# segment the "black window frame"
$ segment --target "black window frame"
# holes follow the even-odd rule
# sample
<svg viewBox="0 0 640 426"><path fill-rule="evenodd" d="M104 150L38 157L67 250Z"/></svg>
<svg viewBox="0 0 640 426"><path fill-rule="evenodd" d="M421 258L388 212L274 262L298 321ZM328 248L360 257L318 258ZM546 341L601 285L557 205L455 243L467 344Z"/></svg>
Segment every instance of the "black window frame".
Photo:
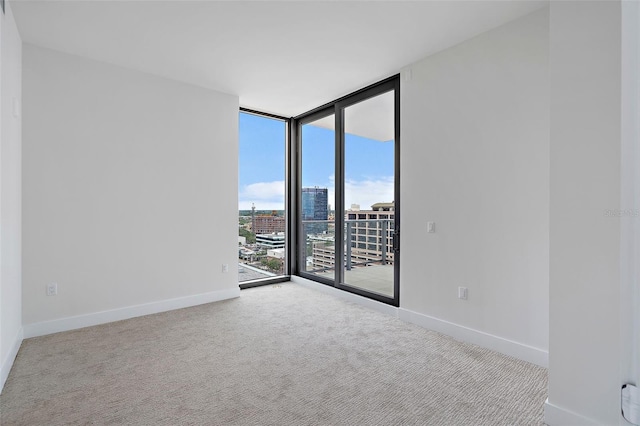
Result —
<svg viewBox="0 0 640 426"><path fill-rule="evenodd" d="M398 307L400 300L400 144L400 75L397 74L328 103L292 118L290 125L291 131L290 138L292 157L291 167L294 179L290 183L290 211L294 212L293 223L291 260L291 274L352 293ZM393 243L394 263L394 291L393 298L344 284L343 268L340 260L344 258L344 246L338 243L338 231L344 229L344 216L337 212L344 212L344 113L345 108L374 97L392 91L394 92L394 175L394 216L395 222ZM334 204L336 233L334 258L335 279L331 280L304 271L301 266L306 260L306 245L299 239L302 235L301 204L296 198L302 188L302 151L301 130L302 126L333 114L335 119L335 196Z"/></svg>
<svg viewBox="0 0 640 426"><path fill-rule="evenodd" d="M251 109L240 107L238 113L245 113L267 118L283 121L285 125L285 217L285 261L284 274L278 276L238 282L240 290L250 288L290 281L292 268L291 255L292 244L294 245L295 239L291 232L292 228L293 219L291 207L291 151L291 143L292 139L291 126L292 122L291 118L263 112Z"/></svg>

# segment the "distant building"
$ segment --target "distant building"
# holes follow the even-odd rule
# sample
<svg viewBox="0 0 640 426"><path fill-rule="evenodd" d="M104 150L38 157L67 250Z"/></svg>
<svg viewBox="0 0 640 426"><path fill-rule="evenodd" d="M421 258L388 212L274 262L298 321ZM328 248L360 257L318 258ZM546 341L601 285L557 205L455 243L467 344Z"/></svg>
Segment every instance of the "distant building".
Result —
<svg viewBox="0 0 640 426"><path fill-rule="evenodd" d="M345 258L347 263L346 268L362 266L369 264L394 264L393 239L395 219L394 202L390 203L377 203L373 205L371 210L361 210L357 209L345 211L345 219L346 239L351 242L346 247ZM316 240L312 242L312 266L314 270L331 269L335 266L335 243L331 241L320 241Z"/></svg>
<svg viewBox="0 0 640 426"><path fill-rule="evenodd" d="M321 271L333 269L335 264L335 243L332 241L312 241L312 251L311 262L307 262L307 268L316 271Z"/></svg>
<svg viewBox="0 0 640 426"><path fill-rule="evenodd" d="M302 210L302 220L307 221L312 220L327 221L329 216L328 205L328 188L323 188L316 187L312 188L302 188L301 198ZM305 230L307 234L319 234L327 231L328 225L326 222L322 223L312 223L314 222L305 224Z"/></svg>
<svg viewBox="0 0 640 426"><path fill-rule="evenodd" d="M347 239L352 243L346 248L350 249L351 262L354 266L365 263L373 262L385 264L393 264L394 257L393 246L393 239L395 220L394 202L389 203L377 203L371 206L371 210L346 211L345 216L345 221L347 233Z"/></svg>
<svg viewBox="0 0 640 426"><path fill-rule="evenodd" d="M278 233L285 232L285 217L281 216L271 215L256 215L254 218L254 225L253 232L257 234L265 234Z"/></svg>
<svg viewBox="0 0 640 426"><path fill-rule="evenodd" d="M247 261L251 261L253 260L256 253L252 250L245 248L239 248L239 258L244 260Z"/></svg>
<svg viewBox="0 0 640 426"><path fill-rule="evenodd" d="M394 211L394 207L395 205L393 201L392 202L384 203L377 203L372 205L371 208L374 211Z"/></svg>
<svg viewBox="0 0 640 426"><path fill-rule="evenodd" d="M285 233L273 233L271 234L256 234L256 242L259 247L264 248L268 250L270 249L285 248Z"/></svg>
<svg viewBox="0 0 640 426"><path fill-rule="evenodd" d="M267 250L267 257L270 257L278 259L284 259L285 255L285 249L283 248L276 248L278 249L273 249Z"/></svg>

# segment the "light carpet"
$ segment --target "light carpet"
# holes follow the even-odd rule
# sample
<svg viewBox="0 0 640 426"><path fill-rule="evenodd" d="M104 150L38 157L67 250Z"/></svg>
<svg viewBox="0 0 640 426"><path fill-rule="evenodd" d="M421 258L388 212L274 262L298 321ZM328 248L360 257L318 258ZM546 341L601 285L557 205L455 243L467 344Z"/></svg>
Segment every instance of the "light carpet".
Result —
<svg viewBox="0 0 640 426"><path fill-rule="evenodd" d="M65 425L69 424L194 425L541 425L547 385L547 369L462 342L316 291L289 283L243 290L240 298L25 340L0 398L1 425Z"/></svg>

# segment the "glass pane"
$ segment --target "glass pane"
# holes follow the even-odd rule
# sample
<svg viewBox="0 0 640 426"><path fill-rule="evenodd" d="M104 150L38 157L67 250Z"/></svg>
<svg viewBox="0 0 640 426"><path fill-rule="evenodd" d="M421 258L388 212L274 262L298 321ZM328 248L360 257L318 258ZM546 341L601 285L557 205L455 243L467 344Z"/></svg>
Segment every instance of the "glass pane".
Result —
<svg viewBox="0 0 640 426"><path fill-rule="evenodd" d="M301 235L301 245L304 255L305 261L301 262L300 270L333 280L335 276L335 232L334 213L332 209L335 205L335 146L334 115L303 125L301 133L302 149L301 171L302 175L302 186L300 196L302 210L301 215L302 230Z"/></svg>
<svg viewBox="0 0 640 426"><path fill-rule="evenodd" d="M285 254L285 164L286 123L281 120L241 112L239 119L239 271L239 282L284 275Z"/></svg>
<svg viewBox="0 0 640 426"><path fill-rule="evenodd" d="M394 267L393 234L395 226L394 181L395 150L394 145L394 92L388 92L345 108L345 188L344 235L345 253L344 284L390 297L394 297Z"/></svg>

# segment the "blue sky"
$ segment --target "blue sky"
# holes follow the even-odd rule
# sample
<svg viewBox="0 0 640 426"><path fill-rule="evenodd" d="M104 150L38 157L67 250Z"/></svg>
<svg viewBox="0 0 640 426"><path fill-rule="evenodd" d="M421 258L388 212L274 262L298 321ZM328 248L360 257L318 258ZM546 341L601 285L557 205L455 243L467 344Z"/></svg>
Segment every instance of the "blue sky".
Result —
<svg viewBox="0 0 640 426"><path fill-rule="evenodd" d="M239 209L250 209L253 202L258 210L280 210L284 208L285 132L285 124L280 121L244 113L240 113L239 150ZM368 209L374 202L388 202L393 200L393 143L380 142L353 135L347 134L345 142L345 205L360 204L362 209ZM329 188L329 203L334 206L334 134L332 130L306 125L303 129L303 186L316 186Z"/></svg>

